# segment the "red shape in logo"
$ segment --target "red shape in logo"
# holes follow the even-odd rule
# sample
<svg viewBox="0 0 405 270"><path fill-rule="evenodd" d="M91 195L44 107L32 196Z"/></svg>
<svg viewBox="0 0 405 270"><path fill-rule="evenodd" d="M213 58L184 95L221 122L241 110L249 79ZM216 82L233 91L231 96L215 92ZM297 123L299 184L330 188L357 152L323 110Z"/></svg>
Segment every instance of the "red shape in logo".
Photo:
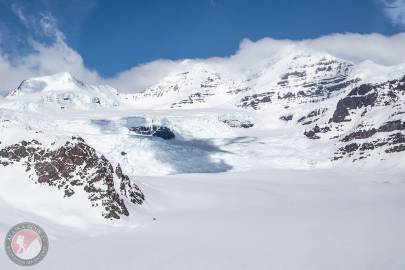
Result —
<svg viewBox="0 0 405 270"><path fill-rule="evenodd" d="M11 243L12 251L13 251L15 255L19 256L19 254L22 254L27 251L32 243L37 239L39 239L39 236L35 231L27 229L23 229L23 230L18 231L14 236Z"/></svg>

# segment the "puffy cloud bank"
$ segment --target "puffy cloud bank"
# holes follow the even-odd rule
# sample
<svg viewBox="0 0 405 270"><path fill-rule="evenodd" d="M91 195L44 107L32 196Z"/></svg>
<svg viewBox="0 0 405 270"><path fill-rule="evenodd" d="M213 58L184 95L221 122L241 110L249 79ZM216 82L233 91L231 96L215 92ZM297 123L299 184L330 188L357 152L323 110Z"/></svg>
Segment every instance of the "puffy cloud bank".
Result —
<svg viewBox="0 0 405 270"><path fill-rule="evenodd" d="M253 42L249 40L242 40L240 48L233 57L238 60L245 61L258 61L264 57L268 57L286 48L305 48L312 50L329 53L337 57L357 63L362 61L369 60L382 65L395 65L405 63L405 33L401 33L393 36L385 36L378 34L364 34L366 35L348 33L346 34L333 34L314 39L310 39L298 41L286 40L277 40L270 38L266 38Z"/></svg>
<svg viewBox="0 0 405 270"><path fill-rule="evenodd" d="M328 53L340 58L357 63L368 60L381 65L392 66L405 63L405 33L401 33L393 36L386 36L378 34L369 34L365 35L348 33L346 34L333 34L314 39L310 39L297 41L289 40L278 40L270 38L265 38L257 41L253 41L246 39L241 42L238 50L232 55L228 57L215 57L207 59L197 59L172 61L170 60L159 60L135 67L119 74L113 79L103 80L123 91L128 92L140 91L156 82L172 71L182 69L195 62L212 63L224 66L229 70L240 70L248 67L266 58L270 58L284 50L292 51L295 48L303 48L320 52Z"/></svg>
<svg viewBox="0 0 405 270"><path fill-rule="evenodd" d="M265 58L269 58L283 50L294 50L294 48L304 48L329 53L338 57L358 63L365 60L369 60L382 65L394 65L405 63L405 33L389 36L385 36L378 34L334 34L312 39L296 41L290 40L278 40L270 38L265 38L257 41L243 40L237 52L230 56L205 59L181 60L158 60L133 67L118 74L112 78L103 78L95 71L87 68L81 55L68 46L64 36L57 27L56 22L50 15L44 15L35 25L15 7L15 12L28 27L35 27L35 31L40 31L51 37L53 41L49 44L43 44L31 39L29 43L32 48L32 52L19 58L11 57L0 50L0 93L5 93L14 88L23 80L27 78L67 71L86 83L109 84L124 92L138 92L153 84L174 70L182 69L191 63L198 62L215 63L224 66L228 69L242 69L248 67Z"/></svg>

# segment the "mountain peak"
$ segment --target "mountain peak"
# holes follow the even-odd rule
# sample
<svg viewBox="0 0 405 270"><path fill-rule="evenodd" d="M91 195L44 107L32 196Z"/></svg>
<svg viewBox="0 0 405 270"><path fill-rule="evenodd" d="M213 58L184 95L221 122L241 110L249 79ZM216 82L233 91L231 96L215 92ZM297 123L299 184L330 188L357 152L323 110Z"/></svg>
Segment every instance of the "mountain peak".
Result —
<svg viewBox="0 0 405 270"><path fill-rule="evenodd" d="M68 72L63 72L50 75L32 78L22 81L20 85L9 94L9 96L18 96L28 94L32 94L45 92L58 91L76 91L85 88L85 84L75 78Z"/></svg>
<svg viewBox="0 0 405 270"><path fill-rule="evenodd" d="M84 83L75 78L68 72L64 72L46 76L31 78L24 81L5 98L9 102L7 106L14 108L18 107L36 111L40 109L62 110L68 110L72 109L79 110L88 110L102 108L106 107L111 108L116 107L120 104L118 92L114 88L104 85L97 86Z"/></svg>
<svg viewBox="0 0 405 270"><path fill-rule="evenodd" d="M76 80L71 74L70 72L59 72L61 73L56 73L51 75L39 77L37 78L50 79L62 81L69 81Z"/></svg>

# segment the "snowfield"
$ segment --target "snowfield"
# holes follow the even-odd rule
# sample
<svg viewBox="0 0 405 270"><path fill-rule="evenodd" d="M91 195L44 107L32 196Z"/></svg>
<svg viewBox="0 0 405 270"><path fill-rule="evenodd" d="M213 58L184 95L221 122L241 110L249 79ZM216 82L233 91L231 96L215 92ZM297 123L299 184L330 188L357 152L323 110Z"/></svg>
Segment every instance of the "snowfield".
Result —
<svg viewBox="0 0 405 270"><path fill-rule="evenodd" d="M333 170L272 170L241 173L189 174L161 177L140 177L148 201L147 205L134 216L131 224L138 225L121 227L97 224L80 230L64 226L2 203L1 208L1 228L2 237L9 227L22 220L30 220L41 224L46 230L50 238L50 252L43 262L31 269L238 269L403 269L405 264L405 219L403 212L405 185L403 174L390 171ZM2 269L19 269L5 255L0 253L0 265ZM37 199L34 193L30 198Z"/></svg>

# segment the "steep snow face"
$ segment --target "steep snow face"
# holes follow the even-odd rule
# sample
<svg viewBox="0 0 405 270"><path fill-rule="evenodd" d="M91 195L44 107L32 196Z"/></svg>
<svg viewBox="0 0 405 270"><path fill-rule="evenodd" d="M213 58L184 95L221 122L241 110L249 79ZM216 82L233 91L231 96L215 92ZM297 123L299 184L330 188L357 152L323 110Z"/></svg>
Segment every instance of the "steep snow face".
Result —
<svg viewBox="0 0 405 270"><path fill-rule="evenodd" d="M335 155L335 159L341 159L348 156L354 161L368 158L372 156L380 156L381 159L385 159L389 153L400 152L405 151L405 122L403 121L405 112L405 77L398 79L376 84L364 84L351 90L343 99L339 100L334 111L332 116L328 121L323 128L325 131L323 136L330 136L329 130L333 131L335 138L339 138L340 147Z"/></svg>
<svg viewBox="0 0 405 270"><path fill-rule="evenodd" d="M137 108L157 108L161 109L192 108L208 108L223 105L233 99L229 92L245 87L242 78L236 79L227 71L215 64L195 63L196 64L186 65L186 69L179 71L177 70L163 79L155 85L138 94L125 96L124 100Z"/></svg>
<svg viewBox="0 0 405 270"><path fill-rule="evenodd" d="M6 97L6 106L10 108L19 108L25 110L35 111L42 110L90 110L102 108L114 108L120 105L118 92L114 88L107 86L98 86L88 85L72 77L70 73L65 72L49 76L35 78L29 79L24 81Z"/></svg>
<svg viewBox="0 0 405 270"><path fill-rule="evenodd" d="M354 65L326 54L310 54L302 52L302 53L290 55L282 58L269 67L260 69L255 74L255 79L251 79L251 89L253 89L255 95L248 95L243 97L238 105L245 108L259 109L267 106L271 103L287 105L318 102L337 94L346 87L355 82L355 80L349 78Z"/></svg>

